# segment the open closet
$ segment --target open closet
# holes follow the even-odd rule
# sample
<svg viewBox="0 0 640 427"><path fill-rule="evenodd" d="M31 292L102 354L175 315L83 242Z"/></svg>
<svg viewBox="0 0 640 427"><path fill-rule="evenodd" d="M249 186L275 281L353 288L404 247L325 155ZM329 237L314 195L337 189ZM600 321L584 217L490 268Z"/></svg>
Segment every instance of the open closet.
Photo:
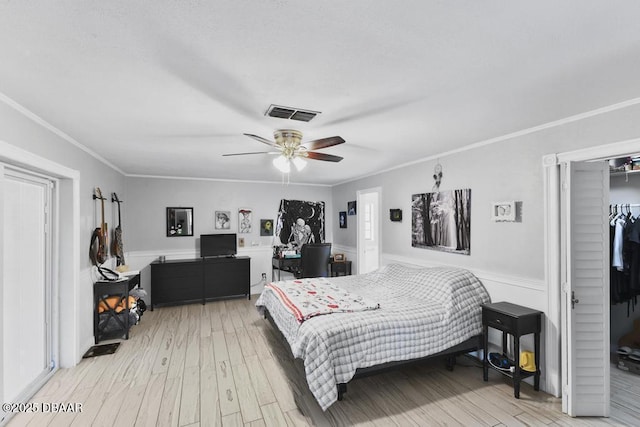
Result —
<svg viewBox="0 0 640 427"><path fill-rule="evenodd" d="M640 297L640 157L631 156L609 160L610 170L610 207L609 211L610 241L610 342L612 366L611 371L611 405L618 405L628 407L630 403L639 401L636 393L640 393L640 308L638 304ZM626 390L621 393L619 385L623 383ZM636 409L640 409L640 404L635 403Z"/></svg>

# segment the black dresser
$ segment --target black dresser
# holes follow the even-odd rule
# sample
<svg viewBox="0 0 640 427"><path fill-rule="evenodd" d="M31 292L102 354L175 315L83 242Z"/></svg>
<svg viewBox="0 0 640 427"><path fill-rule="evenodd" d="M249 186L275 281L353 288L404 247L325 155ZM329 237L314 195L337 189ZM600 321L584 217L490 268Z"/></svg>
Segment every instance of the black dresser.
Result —
<svg viewBox="0 0 640 427"><path fill-rule="evenodd" d="M231 297L246 297L250 300L250 257L244 256L236 257L222 257L200 258L177 260L155 261L151 263L151 310L157 305L168 305L194 303L199 302L203 304L208 300Z"/></svg>

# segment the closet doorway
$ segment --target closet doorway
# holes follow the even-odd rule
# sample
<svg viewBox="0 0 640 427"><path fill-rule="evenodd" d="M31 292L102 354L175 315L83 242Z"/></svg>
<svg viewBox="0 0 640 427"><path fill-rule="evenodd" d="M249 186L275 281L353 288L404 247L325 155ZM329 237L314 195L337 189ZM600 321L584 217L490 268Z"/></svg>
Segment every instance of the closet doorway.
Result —
<svg viewBox="0 0 640 427"><path fill-rule="evenodd" d="M623 367L627 367L632 363L640 363L640 309L638 303L640 256L640 159L637 154L610 160L610 208L609 223L611 227L612 243L612 252L610 294L611 299L610 314L610 337L611 369L610 384L612 409L628 414L640 413L640 375L618 368L618 351L626 352L626 347L635 350L636 354L624 356Z"/></svg>
<svg viewBox="0 0 640 427"><path fill-rule="evenodd" d="M51 208L54 182L44 177L0 163L1 198L2 212L0 216L0 226L2 233L0 292L1 311L0 320L0 375L2 387L0 393L3 402L23 402L33 394L53 369L52 322L52 290L51 283L52 271ZM2 413L2 419L8 414Z"/></svg>
<svg viewBox="0 0 640 427"><path fill-rule="evenodd" d="M640 138L627 141L545 156L543 160L545 187L546 278L549 284L549 309L547 313L547 353L545 361L550 374L547 385L549 391L557 395L562 395L563 411L572 416L609 416L611 409L611 368L611 357L609 281L610 263L609 244L609 159L626 156L640 152ZM590 288L588 293L573 292L575 283L584 282L585 276L573 266L594 270L592 259L580 259L580 252L574 249L585 246L598 246L604 255L596 263L602 274L586 277ZM586 225L575 220L566 208L567 200L571 204L584 199L589 199L594 202L590 208L581 207L572 211L593 214ZM575 325L576 311L583 316L583 330L571 330L571 326ZM565 172L576 166L583 171L583 175L577 178ZM578 347L571 345L572 339L581 339L588 346ZM587 172L583 165L593 165L592 172ZM559 353L562 370L555 362ZM573 188L575 183L582 183L586 186ZM571 233L572 224L580 233ZM598 186L598 194L593 193Z"/></svg>

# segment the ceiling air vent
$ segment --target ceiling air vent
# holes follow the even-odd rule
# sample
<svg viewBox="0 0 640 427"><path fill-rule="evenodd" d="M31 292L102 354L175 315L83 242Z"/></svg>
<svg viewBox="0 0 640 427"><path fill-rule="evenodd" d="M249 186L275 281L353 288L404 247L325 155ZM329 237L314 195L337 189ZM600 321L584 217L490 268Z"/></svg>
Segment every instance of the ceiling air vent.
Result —
<svg viewBox="0 0 640 427"><path fill-rule="evenodd" d="M302 121L308 122L314 118L318 114L321 112L299 109L289 107L285 107L271 104L265 115L272 117Z"/></svg>

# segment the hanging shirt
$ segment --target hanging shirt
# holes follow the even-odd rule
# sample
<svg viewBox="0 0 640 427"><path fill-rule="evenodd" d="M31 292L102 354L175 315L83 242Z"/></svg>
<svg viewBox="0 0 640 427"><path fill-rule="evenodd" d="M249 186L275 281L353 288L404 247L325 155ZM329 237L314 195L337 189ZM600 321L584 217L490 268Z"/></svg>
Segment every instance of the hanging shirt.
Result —
<svg viewBox="0 0 640 427"><path fill-rule="evenodd" d="M623 247L624 227L625 221L624 217L615 220L615 230L613 246L612 267L614 267L619 271L624 271L623 252Z"/></svg>

